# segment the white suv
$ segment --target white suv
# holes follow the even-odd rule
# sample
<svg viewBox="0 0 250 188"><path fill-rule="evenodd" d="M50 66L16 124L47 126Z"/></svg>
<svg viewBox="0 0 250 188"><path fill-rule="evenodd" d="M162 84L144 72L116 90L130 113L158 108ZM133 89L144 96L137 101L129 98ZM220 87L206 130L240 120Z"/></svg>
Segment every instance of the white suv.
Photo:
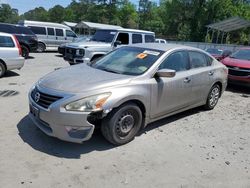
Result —
<svg viewBox="0 0 250 188"><path fill-rule="evenodd" d="M2 77L5 73L7 70L20 69L23 67L24 63L24 59L22 56L22 52L21 47L18 41L15 36L11 35L12 34L2 33L0 31L0 77Z"/></svg>

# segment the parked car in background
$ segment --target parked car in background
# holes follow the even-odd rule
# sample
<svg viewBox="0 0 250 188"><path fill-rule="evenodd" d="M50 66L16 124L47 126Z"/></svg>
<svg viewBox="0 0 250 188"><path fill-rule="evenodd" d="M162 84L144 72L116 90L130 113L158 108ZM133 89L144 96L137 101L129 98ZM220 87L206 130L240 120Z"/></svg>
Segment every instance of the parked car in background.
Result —
<svg viewBox="0 0 250 188"><path fill-rule="evenodd" d="M16 69L20 69L23 67L24 63L24 59L22 56L22 50L20 45L18 41L16 36L14 35L9 34L0 32L0 77L5 76L3 75L7 72L5 71Z"/></svg>
<svg viewBox="0 0 250 188"><path fill-rule="evenodd" d="M61 44L58 48L58 53L62 54L64 57L65 53L65 49L67 45L71 45L73 43L76 43L88 41L92 38L91 37L81 36L83 37L79 37L75 39L72 43L68 43Z"/></svg>
<svg viewBox="0 0 250 188"><path fill-rule="evenodd" d="M154 42L155 40L155 33L153 32L140 30L128 29L104 29L100 30L97 30L90 41L74 43L66 46L64 59L70 63L72 65L80 63L87 63L91 61L93 61L101 57L112 50L118 46L128 45L138 43L144 43Z"/></svg>
<svg viewBox="0 0 250 188"><path fill-rule="evenodd" d="M38 47L37 52L42 52L46 50L57 50L58 46L65 43L72 42L77 36L71 29L71 28L65 25L57 23L43 22L24 20L17 22L21 25L23 25L28 27L37 35L39 43L38 42Z"/></svg>
<svg viewBox="0 0 250 188"><path fill-rule="evenodd" d="M226 58L222 60L222 63L227 66L229 71L228 76L228 78L229 82L238 84L242 84L248 86L250 86L250 48L243 48L241 49L240 49Z"/></svg>
<svg viewBox="0 0 250 188"><path fill-rule="evenodd" d="M156 38L155 41L157 43L166 43L168 42L164 39Z"/></svg>
<svg viewBox="0 0 250 188"><path fill-rule="evenodd" d="M36 36L29 28L17 25L10 24L4 23L0 23L0 32L8 33L11 34L15 35L21 46L22 50L22 56L28 59L30 51L31 52L35 52L37 49L38 45L38 41Z"/></svg>
<svg viewBox="0 0 250 188"><path fill-rule="evenodd" d="M233 53L229 50L223 50L215 48L209 48L205 50L205 51L209 53L218 60L220 61L225 58L232 54Z"/></svg>
<svg viewBox="0 0 250 188"><path fill-rule="evenodd" d="M149 123L157 120L195 107L204 105L205 109L211 110L215 107L227 84L227 68L222 64L202 50L190 47L169 44L145 43L129 46L124 46L113 51L93 63L86 63L57 70L40 79L31 89L29 93L30 117L36 125L46 134L67 141L80 143L91 138L95 127L100 126L103 134L106 139L113 144L119 145L131 142L140 129L145 127Z"/></svg>

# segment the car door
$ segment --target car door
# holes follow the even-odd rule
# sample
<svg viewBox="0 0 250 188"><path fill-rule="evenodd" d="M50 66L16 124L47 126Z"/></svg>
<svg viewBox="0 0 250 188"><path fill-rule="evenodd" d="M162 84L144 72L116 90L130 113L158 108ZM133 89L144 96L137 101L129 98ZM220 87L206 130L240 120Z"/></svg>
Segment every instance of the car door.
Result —
<svg viewBox="0 0 250 188"><path fill-rule="evenodd" d="M47 41L46 45L49 47L53 47L57 46L57 42L55 33L55 29L51 27L52 28L48 27L47 28Z"/></svg>
<svg viewBox="0 0 250 188"><path fill-rule="evenodd" d="M174 112L182 108L189 106L192 100L192 93L191 95L192 87L192 81L190 77L189 68L189 59L187 51L176 51L169 55L160 65L158 70L165 69L171 69L176 71L176 75L171 78L156 78L151 87L151 118L156 118L166 114Z"/></svg>
<svg viewBox="0 0 250 188"><path fill-rule="evenodd" d="M60 44L66 43L65 38L64 30L62 29L55 28L57 29L55 29L56 33L56 42L57 46L62 45Z"/></svg>
<svg viewBox="0 0 250 188"><path fill-rule="evenodd" d="M76 37L77 37L75 33L74 32L70 30L66 30L66 38L65 39L67 43L72 42L73 42Z"/></svg>
<svg viewBox="0 0 250 188"><path fill-rule="evenodd" d="M209 65L209 63L207 57L206 58L207 55L199 51L189 51L190 65L190 71L192 83L192 89L193 103L199 103L207 99L207 95L211 87L212 81L213 80L212 77L214 76L214 72L211 68L211 61Z"/></svg>

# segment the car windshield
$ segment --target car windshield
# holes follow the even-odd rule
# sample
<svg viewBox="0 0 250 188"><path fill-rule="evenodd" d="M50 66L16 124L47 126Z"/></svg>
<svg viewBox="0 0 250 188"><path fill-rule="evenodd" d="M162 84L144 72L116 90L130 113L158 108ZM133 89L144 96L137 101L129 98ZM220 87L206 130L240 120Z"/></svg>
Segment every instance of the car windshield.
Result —
<svg viewBox="0 0 250 188"><path fill-rule="evenodd" d="M244 60L250 60L250 49L241 49L243 50L239 50L234 53L231 55L229 56L232 58Z"/></svg>
<svg viewBox="0 0 250 188"><path fill-rule="evenodd" d="M210 48L211 49L207 49L206 51L211 54L217 55L221 55L223 51L218 49Z"/></svg>
<svg viewBox="0 0 250 188"><path fill-rule="evenodd" d="M109 72L120 74L131 75L140 75L147 71L164 52L159 50L148 49L136 47L122 47L108 54L99 60L94 63L89 66L91 66L97 69L103 70Z"/></svg>
<svg viewBox="0 0 250 188"><path fill-rule="evenodd" d="M99 30L97 31L96 31L94 35L91 40L91 41L95 41L102 42L111 43L113 40L117 32L113 30Z"/></svg>

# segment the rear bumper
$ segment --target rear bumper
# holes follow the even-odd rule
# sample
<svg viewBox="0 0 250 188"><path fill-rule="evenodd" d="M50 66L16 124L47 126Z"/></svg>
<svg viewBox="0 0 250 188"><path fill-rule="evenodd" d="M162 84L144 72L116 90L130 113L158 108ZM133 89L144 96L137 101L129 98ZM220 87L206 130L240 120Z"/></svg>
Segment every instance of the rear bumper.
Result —
<svg viewBox="0 0 250 188"><path fill-rule="evenodd" d="M7 70L21 69L24 65L25 59L22 57L16 57L18 58L4 60L6 64L7 68Z"/></svg>
<svg viewBox="0 0 250 188"><path fill-rule="evenodd" d="M29 99L30 111L29 116L36 126L49 136L55 137L61 140L77 143L82 143L82 142L90 139L94 131L95 126L87 121L89 113L82 113L66 112L61 110L58 104L53 105L52 103L49 109L45 109L36 104L31 97L29 93Z"/></svg>

